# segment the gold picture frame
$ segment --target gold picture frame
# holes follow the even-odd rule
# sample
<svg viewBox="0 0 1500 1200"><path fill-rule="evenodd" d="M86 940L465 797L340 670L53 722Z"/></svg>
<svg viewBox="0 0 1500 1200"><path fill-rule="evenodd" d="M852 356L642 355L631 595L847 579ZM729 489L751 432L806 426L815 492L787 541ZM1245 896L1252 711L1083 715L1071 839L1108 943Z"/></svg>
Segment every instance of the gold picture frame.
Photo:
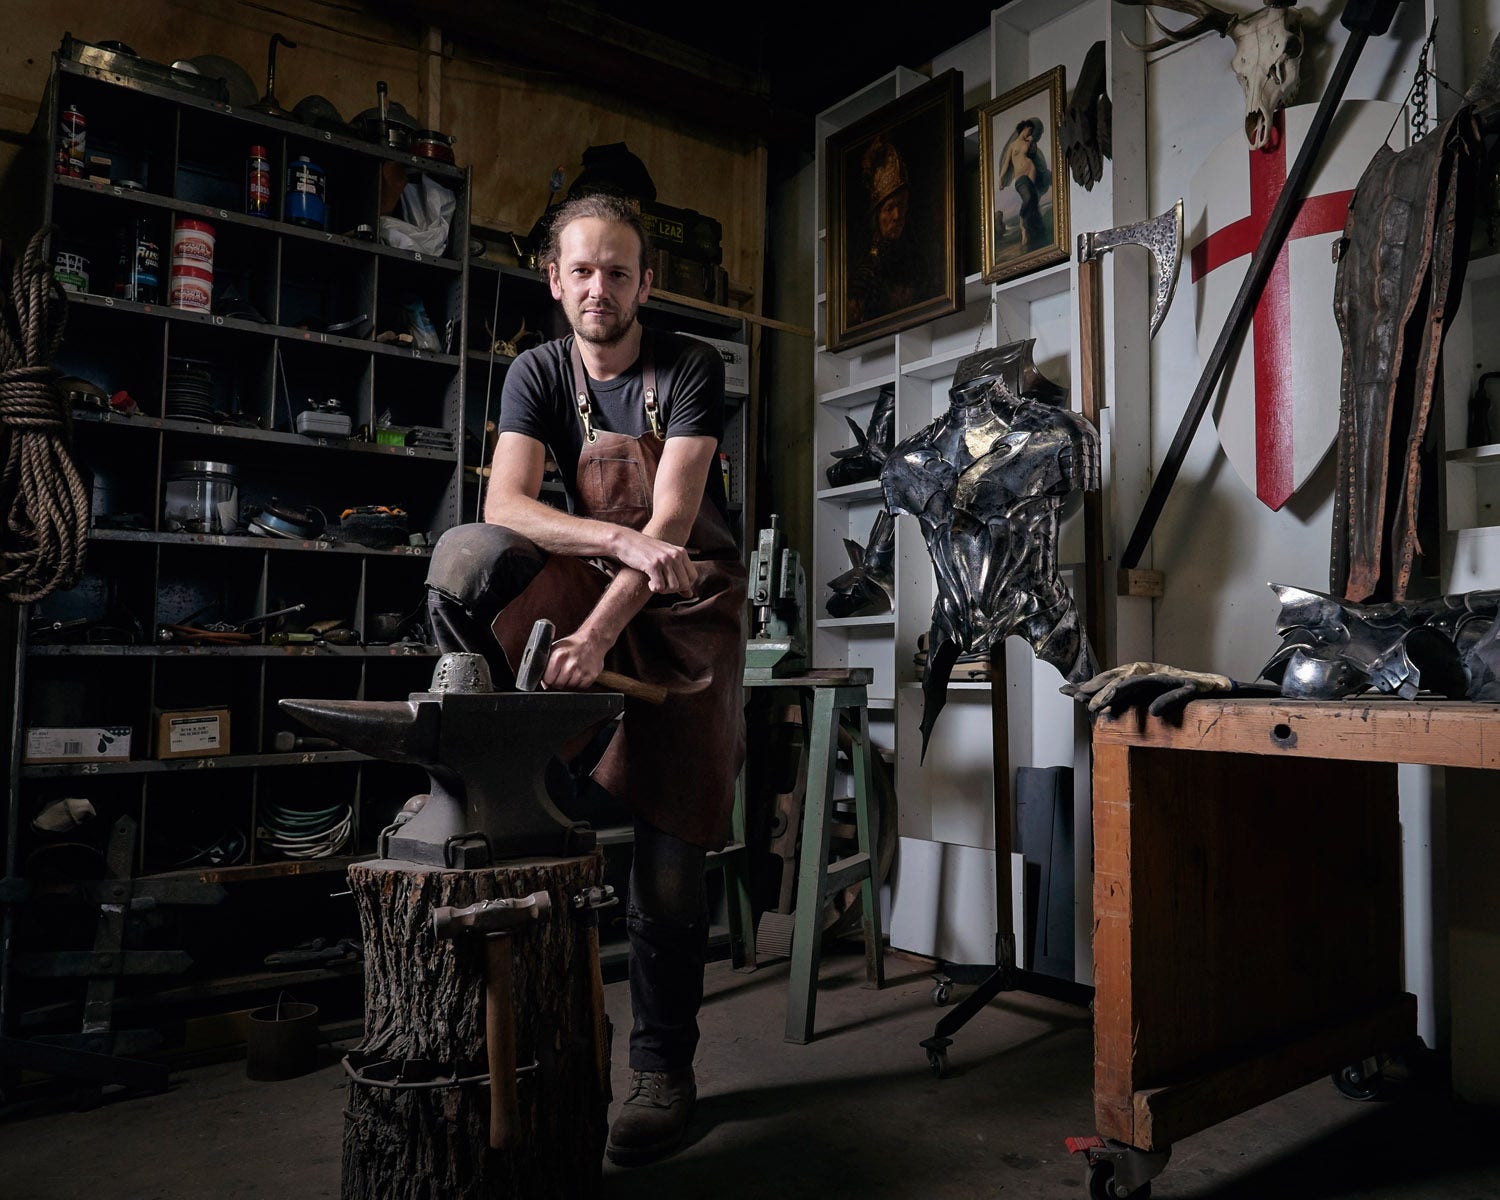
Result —
<svg viewBox="0 0 1500 1200"><path fill-rule="evenodd" d="M1061 153L1059 133L1065 102L1064 68L1059 65L1012 89L981 107L978 114L980 143L982 274L987 283L1004 282L1070 259L1069 174Z"/></svg>
<svg viewBox="0 0 1500 1200"><path fill-rule="evenodd" d="M961 155L962 73L952 68L832 135L825 141L827 259L827 349L841 351L964 309L957 176Z"/></svg>

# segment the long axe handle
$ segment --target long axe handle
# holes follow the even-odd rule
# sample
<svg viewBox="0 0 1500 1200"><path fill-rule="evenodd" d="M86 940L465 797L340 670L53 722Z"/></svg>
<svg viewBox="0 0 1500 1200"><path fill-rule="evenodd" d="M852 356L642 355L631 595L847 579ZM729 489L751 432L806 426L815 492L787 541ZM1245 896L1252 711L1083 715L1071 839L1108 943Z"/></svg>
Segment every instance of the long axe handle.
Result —
<svg viewBox="0 0 1500 1200"><path fill-rule="evenodd" d="M1103 330L1102 266L1098 257L1080 260L1078 268L1080 323L1080 390L1081 414L1102 437L1101 420L1102 398L1105 392ZM1101 488L1083 494L1083 506L1086 576L1084 625L1086 635L1100 662L1111 661L1104 642L1104 600L1108 574L1105 557L1103 493Z"/></svg>
<svg viewBox="0 0 1500 1200"><path fill-rule="evenodd" d="M1316 158L1368 37L1386 32L1398 0L1349 0L1341 20L1350 32L1298 154L1288 175L1239 289L1163 463L1156 473L1152 486L1119 564L1124 571L1137 567L1230 354L1239 341L1285 241Z"/></svg>

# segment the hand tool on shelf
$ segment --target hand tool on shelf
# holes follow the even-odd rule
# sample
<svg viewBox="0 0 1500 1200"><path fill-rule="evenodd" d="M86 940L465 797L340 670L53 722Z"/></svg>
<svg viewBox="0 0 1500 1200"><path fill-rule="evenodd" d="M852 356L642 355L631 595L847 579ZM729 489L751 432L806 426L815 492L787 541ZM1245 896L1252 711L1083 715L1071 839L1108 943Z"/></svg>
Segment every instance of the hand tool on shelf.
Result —
<svg viewBox="0 0 1500 1200"><path fill-rule="evenodd" d="M485 981L485 1030L491 1097L489 1144L493 1150L506 1150L517 1121L516 1064L516 1034L513 998L513 932L550 916L551 899L544 889L520 898L488 900L465 907L439 906L432 911L433 932L440 940L483 937L486 956Z"/></svg>
<svg viewBox="0 0 1500 1200"><path fill-rule="evenodd" d="M542 618L534 622L527 644L516 672L517 689L529 693L538 691L550 657L555 629L552 621ZM655 704L662 704L669 694L665 688L609 670L602 670L595 681L600 688L614 691Z"/></svg>

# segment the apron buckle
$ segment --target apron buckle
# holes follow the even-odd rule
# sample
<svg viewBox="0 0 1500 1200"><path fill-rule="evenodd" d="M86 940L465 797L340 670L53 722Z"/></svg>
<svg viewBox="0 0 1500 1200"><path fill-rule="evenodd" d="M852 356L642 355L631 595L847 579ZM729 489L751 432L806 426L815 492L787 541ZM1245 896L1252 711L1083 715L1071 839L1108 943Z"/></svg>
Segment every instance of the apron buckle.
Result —
<svg viewBox="0 0 1500 1200"><path fill-rule="evenodd" d="M647 387L644 394L644 406L646 414L652 433L659 439L663 438L655 389Z"/></svg>
<svg viewBox="0 0 1500 1200"><path fill-rule="evenodd" d="M580 391L576 397L578 413L583 426L586 441L591 444L597 440L597 435L592 426L590 401L586 392Z"/></svg>

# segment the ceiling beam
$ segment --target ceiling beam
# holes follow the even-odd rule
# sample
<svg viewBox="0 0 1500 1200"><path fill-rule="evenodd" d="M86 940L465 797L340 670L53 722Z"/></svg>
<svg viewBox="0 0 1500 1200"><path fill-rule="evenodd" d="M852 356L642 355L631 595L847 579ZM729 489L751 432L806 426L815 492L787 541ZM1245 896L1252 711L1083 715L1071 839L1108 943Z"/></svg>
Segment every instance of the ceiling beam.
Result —
<svg viewBox="0 0 1500 1200"><path fill-rule="evenodd" d="M768 144L791 142L811 145L812 118L774 103L768 96L764 78L742 66L715 58L702 50L631 25L592 8L553 0L528 5L506 0L481 5L468 0L422 0L415 4L376 0L374 4L388 14L443 28L444 35L507 64L557 73L575 85L608 93L708 130L753 138Z"/></svg>

